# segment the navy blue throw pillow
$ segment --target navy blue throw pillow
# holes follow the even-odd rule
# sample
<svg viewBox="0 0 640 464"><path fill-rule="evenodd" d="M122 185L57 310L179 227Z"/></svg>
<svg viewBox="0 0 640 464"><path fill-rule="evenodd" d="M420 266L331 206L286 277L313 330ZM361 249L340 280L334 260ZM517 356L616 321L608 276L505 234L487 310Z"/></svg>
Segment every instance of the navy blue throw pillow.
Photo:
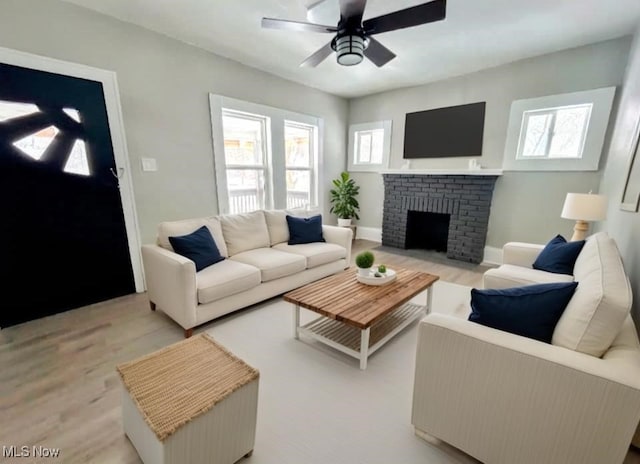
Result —
<svg viewBox="0 0 640 464"><path fill-rule="evenodd" d="M322 216L318 215L307 218L296 217L287 215L286 218L289 231L289 239L288 244L291 245L304 244L316 242L325 242L322 232Z"/></svg>
<svg viewBox="0 0 640 464"><path fill-rule="evenodd" d="M545 342L550 344L555 327L578 285L577 281L558 283L540 284L504 289L471 289L471 303L472 311L469 320L486 326Z"/></svg>
<svg viewBox="0 0 640 464"><path fill-rule="evenodd" d="M196 271L199 271L209 266L225 259L221 255L217 246L209 230L205 225L193 232L187 235L168 238L175 252L195 262Z"/></svg>
<svg viewBox="0 0 640 464"><path fill-rule="evenodd" d="M553 273L573 275L574 264L585 243L585 240L577 241L567 242L563 236L558 235L550 241L548 243L538 256L533 264L533 269L541 270Z"/></svg>

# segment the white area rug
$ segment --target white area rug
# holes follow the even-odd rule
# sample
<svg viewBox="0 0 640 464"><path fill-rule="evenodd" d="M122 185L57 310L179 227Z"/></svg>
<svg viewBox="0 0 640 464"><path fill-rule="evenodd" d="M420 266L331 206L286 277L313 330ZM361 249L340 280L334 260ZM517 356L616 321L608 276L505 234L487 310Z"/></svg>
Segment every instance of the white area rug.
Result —
<svg viewBox="0 0 640 464"><path fill-rule="evenodd" d="M411 410L417 330L417 323L410 326L371 356L366 371L359 370L357 360L305 338L304 342L293 339L292 306L277 298L218 321L207 333L261 372L256 443L253 457L243 461L249 464L335 464L470 463L476 461L445 445L433 446L415 436L411 422ZM468 293L457 291L464 288L438 282L433 304L436 311L463 305L459 301L468 302ZM316 316L303 310L302 319L303 323Z"/></svg>

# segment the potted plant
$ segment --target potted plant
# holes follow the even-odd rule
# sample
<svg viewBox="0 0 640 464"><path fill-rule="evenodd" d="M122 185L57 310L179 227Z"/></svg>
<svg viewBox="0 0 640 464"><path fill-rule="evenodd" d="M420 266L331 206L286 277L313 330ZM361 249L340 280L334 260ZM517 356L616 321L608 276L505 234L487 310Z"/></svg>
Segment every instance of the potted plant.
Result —
<svg viewBox="0 0 640 464"><path fill-rule="evenodd" d="M358 274L362 276L369 276L371 268L374 263L374 256L372 252L368 251L365 251L358 254L355 259L356 266L358 267Z"/></svg>
<svg viewBox="0 0 640 464"><path fill-rule="evenodd" d="M332 180L335 188L330 190L330 201L332 205L330 211L331 213L335 213L338 218L338 225L344 227L350 226L352 218L359 219L357 212L360 208L356 197L359 192L359 188L350 177L348 172L342 172L340 178Z"/></svg>

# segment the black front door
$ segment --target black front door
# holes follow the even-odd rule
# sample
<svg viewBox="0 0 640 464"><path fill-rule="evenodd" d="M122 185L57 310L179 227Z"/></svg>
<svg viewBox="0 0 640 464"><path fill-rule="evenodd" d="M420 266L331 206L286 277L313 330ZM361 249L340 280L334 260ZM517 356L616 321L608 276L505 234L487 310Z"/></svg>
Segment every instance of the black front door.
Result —
<svg viewBox="0 0 640 464"><path fill-rule="evenodd" d="M102 85L98 82L23 68L0 63L0 199L2 206L0 227L0 328L134 292L135 288L111 139Z"/></svg>

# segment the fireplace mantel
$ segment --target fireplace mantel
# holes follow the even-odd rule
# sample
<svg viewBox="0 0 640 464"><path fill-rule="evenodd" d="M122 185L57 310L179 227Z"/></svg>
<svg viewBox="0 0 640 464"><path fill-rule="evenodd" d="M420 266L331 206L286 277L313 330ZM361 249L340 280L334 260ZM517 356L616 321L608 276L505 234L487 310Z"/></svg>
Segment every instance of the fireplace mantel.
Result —
<svg viewBox="0 0 640 464"><path fill-rule="evenodd" d="M381 171L381 174L412 175L426 175L424 176L435 175L441 176L444 175L454 175L477 176L500 176L504 173L502 169L486 169L483 168L479 169L389 169Z"/></svg>

